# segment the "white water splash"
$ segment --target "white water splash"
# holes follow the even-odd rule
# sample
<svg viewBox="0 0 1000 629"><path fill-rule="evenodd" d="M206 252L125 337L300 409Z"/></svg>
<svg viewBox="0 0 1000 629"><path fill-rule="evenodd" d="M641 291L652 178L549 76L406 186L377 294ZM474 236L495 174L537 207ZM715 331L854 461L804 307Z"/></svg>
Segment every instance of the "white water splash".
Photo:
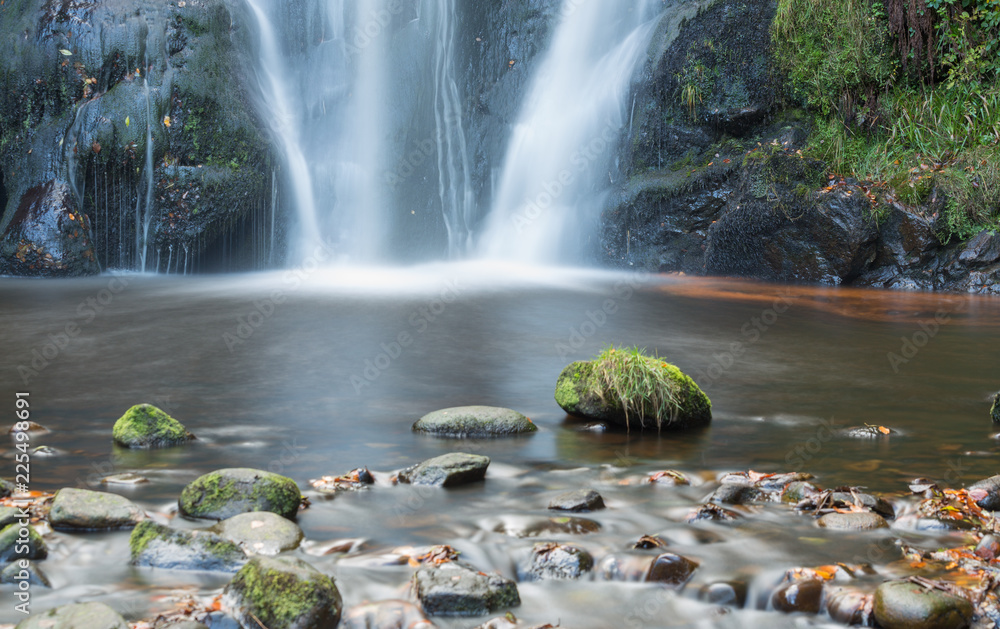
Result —
<svg viewBox="0 0 1000 629"><path fill-rule="evenodd" d="M578 261L587 238L603 207L607 189L611 186L610 171L621 129L627 122L626 102L632 77L646 50L654 26L649 14L656 4L650 0L606 1L564 0L560 21L549 48L533 81L510 139L493 205L478 247L481 256L541 263Z"/></svg>

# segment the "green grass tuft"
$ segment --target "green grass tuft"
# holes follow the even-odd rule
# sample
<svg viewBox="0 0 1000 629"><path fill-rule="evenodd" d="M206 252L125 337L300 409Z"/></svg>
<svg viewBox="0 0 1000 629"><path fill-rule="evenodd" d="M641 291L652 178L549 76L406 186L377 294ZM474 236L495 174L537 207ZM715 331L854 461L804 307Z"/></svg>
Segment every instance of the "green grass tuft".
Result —
<svg viewBox="0 0 1000 629"><path fill-rule="evenodd" d="M629 424L629 414L636 415L642 424L643 418L654 418L658 427L676 420L680 407L680 400L676 390L679 376L684 377L679 369L655 356L648 356L639 348L616 348L610 345L593 362L593 372L600 384L603 400L621 406L625 414L627 428Z"/></svg>

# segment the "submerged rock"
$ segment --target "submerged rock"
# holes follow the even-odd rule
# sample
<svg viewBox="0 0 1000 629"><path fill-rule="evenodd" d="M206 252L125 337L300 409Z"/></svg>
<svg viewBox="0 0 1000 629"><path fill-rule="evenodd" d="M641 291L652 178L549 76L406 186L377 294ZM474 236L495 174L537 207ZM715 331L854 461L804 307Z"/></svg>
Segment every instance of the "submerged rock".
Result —
<svg viewBox="0 0 1000 629"><path fill-rule="evenodd" d="M19 565L19 561L13 561L0 572L0 583L5 583L12 584L26 581L27 583L41 587L50 588L52 587L48 578L37 566L34 562L29 562L27 567L23 568Z"/></svg>
<svg viewBox="0 0 1000 629"><path fill-rule="evenodd" d="M516 537L534 537L542 535L564 534L575 535L593 533L602 529L598 522L584 518L566 516L545 518L543 517L514 515L516 516L502 516L498 523L485 527L494 532Z"/></svg>
<svg viewBox="0 0 1000 629"><path fill-rule="evenodd" d="M246 554L276 555L281 552L296 549L303 538L303 533L299 526L285 518L270 512L253 512L234 516L221 522L213 528L220 536L240 546Z"/></svg>
<svg viewBox="0 0 1000 629"><path fill-rule="evenodd" d="M101 530L131 528L146 518L142 509L124 497L115 494L72 488L64 488L57 491L53 499L49 515L50 524L57 530Z"/></svg>
<svg viewBox="0 0 1000 629"><path fill-rule="evenodd" d="M443 487L452 487L480 481L485 478L486 471L490 463L489 457L478 455L462 453L449 453L422 462L399 472L398 477L399 482L416 485L425 485Z"/></svg>
<svg viewBox="0 0 1000 629"><path fill-rule="evenodd" d="M296 483L289 478L261 470L246 468L227 468L203 475L184 488L178 501L181 513L190 517L223 520L239 514L260 511L269 511L287 518L294 518L301 503L301 493Z"/></svg>
<svg viewBox="0 0 1000 629"><path fill-rule="evenodd" d="M747 593L747 587L746 583L738 581L722 581L708 584L703 586L699 592L699 599L703 601L711 604L728 606L737 608L741 608L745 605Z"/></svg>
<svg viewBox="0 0 1000 629"><path fill-rule="evenodd" d="M680 589L691 578L699 564L676 553L661 553L653 560L646 578L647 581L662 583Z"/></svg>
<svg viewBox="0 0 1000 629"><path fill-rule="evenodd" d="M628 351L612 349L594 361L578 361L567 366L558 377L554 399L569 414L593 420L612 422L626 427L683 429L704 426L711 422L711 404L708 398L693 380L675 366L655 358ZM611 379L637 378L643 381L634 386L639 390L647 391L646 395L636 394L626 398L616 392L602 374L610 374ZM648 400L649 391L664 400L663 406L656 406ZM643 374L637 377L620 373L626 371ZM628 368L634 363L639 369Z"/></svg>
<svg viewBox="0 0 1000 629"><path fill-rule="evenodd" d="M842 513L834 512L825 514L818 519L817 524L821 527L831 529L857 531L873 530L883 528L888 528L888 525L884 518L876 513L870 512L860 512Z"/></svg>
<svg viewBox="0 0 1000 629"><path fill-rule="evenodd" d="M20 534L22 528L19 523L11 523L0 530L0 564L21 559L44 559L48 554L46 545L42 537L33 526L27 525L28 537L26 543Z"/></svg>
<svg viewBox="0 0 1000 629"><path fill-rule="evenodd" d="M413 430L442 436L459 438L509 436L536 432L538 428L530 419L518 412L507 408L484 406L465 406L439 410L425 415L413 425Z"/></svg>
<svg viewBox="0 0 1000 629"><path fill-rule="evenodd" d="M234 577L224 590L223 605L245 627L256 627L262 625L270 629L334 629L339 623L342 610L342 599L335 583L331 578L300 559L288 557L271 558L258 557L249 561Z"/></svg>
<svg viewBox="0 0 1000 629"><path fill-rule="evenodd" d="M32 612L31 616L18 624L15 629L129 629L129 625L119 613L103 603L95 602L87 602L64 605L44 612Z"/></svg>
<svg viewBox="0 0 1000 629"><path fill-rule="evenodd" d="M592 555L584 549L573 545L550 542L542 542L534 545L531 552L530 560L523 570L519 572L519 579L523 581L540 580L577 579L593 569L594 563Z"/></svg>
<svg viewBox="0 0 1000 629"><path fill-rule="evenodd" d="M435 625L425 617L420 608L412 603L401 600L388 600L361 604L344 611L340 629L434 629Z"/></svg>
<svg viewBox="0 0 1000 629"><path fill-rule="evenodd" d="M415 573L412 581L415 593L425 612L430 615L455 616L476 616L521 605L516 583L497 574L486 574L457 562L449 562L433 567L424 567Z"/></svg>
<svg viewBox="0 0 1000 629"><path fill-rule="evenodd" d="M136 526L130 538L131 561L132 565L168 569L197 571L236 572L247 562L247 556L237 545L210 531L195 531L175 529L150 521L145 521Z"/></svg>
<svg viewBox="0 0 1000 629"><path fill-rule="evenodd" d="M121 446L131 448L153 448L175 446L194 438L182 424L155 406L148 404L140 404L132 407L120 418L116 422L113 428L113 438L115 443Z"/></svg>
<svg viewBox="0 0 1000 629"><path fill-rule="evenodd" d="M0 479L0 497L6 497L10 496L15 492L16 488L15 484L5 479Z"/></svg>
<svg viewBox="0 0 1000 629"><path fill-rule="evenodd" d="M631 552L617 552L604 556L598 563L594 571L596 580L635 582L646 580L655 556L647 553Z"/></svg>
<svg viewBox="0 0 1000 629"><path fill-rule="evenodd" d="M606 508L602 496L597 492L591 489L582 489L566 492L556 497L549 503L548 508L554 510L577 512L600 510Z"/></svg>
<svg viewBox="0 0 1000 629"><path fill-rule="evenodd" d="M973 618L973 606L969 601L938 590L929 589L908 580L883 582L875 591L873 605L874 617L879 626L885 629L962 629L969 626Z"/></svg>

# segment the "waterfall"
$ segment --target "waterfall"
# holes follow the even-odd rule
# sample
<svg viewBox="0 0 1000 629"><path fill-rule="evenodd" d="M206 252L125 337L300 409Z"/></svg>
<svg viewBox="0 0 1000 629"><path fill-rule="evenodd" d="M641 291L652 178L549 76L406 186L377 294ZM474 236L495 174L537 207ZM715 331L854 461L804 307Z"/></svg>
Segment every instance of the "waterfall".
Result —
<svg viewBox="0 0 1000 629"><path fill-rule="evenodd" d="M475 202L470 175L469 157L463 122L463 107L455 76L455 34L454 30L455 12L455 0L432 0L432 8L436 14L434 22L436 34L434 45L434 109L436 130L439 194L444 222L447 230L449 257L456 258L466 253L471 245L472 232L470 225L474 217Z"/></svg>
<svg viewBox="0 0 1000 629"><path fill-rule="evenodd" d="M510 137L491 211L479 242L479 251L484 257L546 263L579 260L586 238L598 219L612 181L610 166L615 158L617 140L627 122L626 102L632 77L646 50L654 25L650 13L659 3L652 0L588 1L564 0L553 39L531 84Z"/></svg>

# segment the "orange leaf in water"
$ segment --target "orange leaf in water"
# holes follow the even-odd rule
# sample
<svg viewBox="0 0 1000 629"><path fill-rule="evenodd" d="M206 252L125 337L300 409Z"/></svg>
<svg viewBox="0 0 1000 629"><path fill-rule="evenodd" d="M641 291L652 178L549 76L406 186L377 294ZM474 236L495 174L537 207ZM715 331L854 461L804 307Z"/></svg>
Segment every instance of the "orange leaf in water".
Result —
<svg viewBox="0 0 1000 629"><path fill-rule="evenodd" d="M883 426L879 426L878 429L880 433L888 435L892 431L888 428Z"/></svg>

